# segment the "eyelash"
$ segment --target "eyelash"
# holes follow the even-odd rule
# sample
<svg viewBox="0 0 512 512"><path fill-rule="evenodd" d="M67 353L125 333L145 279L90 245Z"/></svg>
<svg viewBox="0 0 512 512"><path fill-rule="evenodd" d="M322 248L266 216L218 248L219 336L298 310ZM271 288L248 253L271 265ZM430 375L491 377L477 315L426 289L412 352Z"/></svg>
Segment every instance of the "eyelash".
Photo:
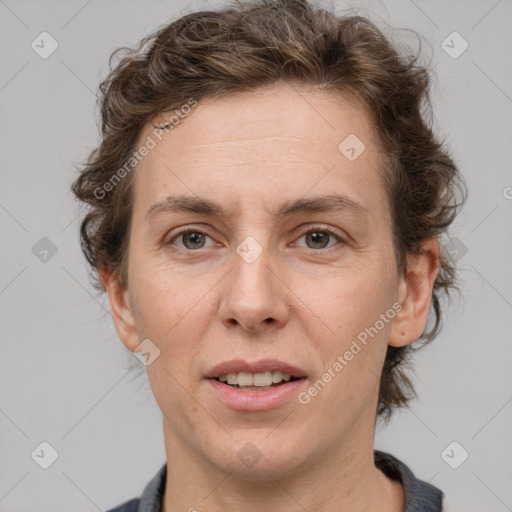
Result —
<svg viewBox="0 0 512 512"><path fill-rule="evenodd" d="M299 238L300 238L312 232L317 232L326 233L335 238L340 243L344 245L347 241L339 235L334 229L326 226L318 226L312 226L301 234ZM192 227L188 227L177 232L173 236L165 245L173 246L173 241L177 239L181 236L188 233L198 233L210 237L209 234L201 229ZM202 248L198 249L176 248L173 247L173 250L190 253L199 252ZM324 252L336 246L318 249L305 248L313 253Z"/></svg>

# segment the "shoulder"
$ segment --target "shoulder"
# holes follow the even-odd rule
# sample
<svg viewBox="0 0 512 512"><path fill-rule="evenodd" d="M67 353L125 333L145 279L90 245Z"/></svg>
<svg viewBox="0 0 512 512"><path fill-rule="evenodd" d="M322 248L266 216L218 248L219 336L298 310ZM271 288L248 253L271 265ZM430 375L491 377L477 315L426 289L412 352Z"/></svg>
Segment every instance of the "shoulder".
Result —
<svg viewBox="0 0 512 512"><path fill-rule="evenodd" d="M114 508L108 510L107 512L137 512L140 500L140 498L134 498Z"/></svg>
<svg viewBox="0 0 512 512"><path fill-rule="evenodd" d="M106 511L108 512L162 512L162 502L166 484L167 465L165 462L149 482L144 489L140 498L134 498Z"/></svg>
<svg viewBox="0 0 512 512"><path fill-rule="evenodd" d="M443 509L443 502L444 494L441 490L429 483L416 478L410 468L404 463L390 454L376 450L374 450L376 466L390 478L401 482L404 488L405 500L404 512L441 512Z"/></svg>

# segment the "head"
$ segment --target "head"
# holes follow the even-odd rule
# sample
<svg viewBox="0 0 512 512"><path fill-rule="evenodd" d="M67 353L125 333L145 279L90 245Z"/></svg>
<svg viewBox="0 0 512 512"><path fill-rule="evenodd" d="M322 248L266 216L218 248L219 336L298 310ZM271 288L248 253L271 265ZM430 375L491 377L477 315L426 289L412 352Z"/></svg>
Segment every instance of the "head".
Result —
<svg viewBox="0 0 512 512"><path fill-rule="evenodd" d="M151 386L163 414L167 430L202 454L207 446L213 463L227 467L234 454L230 447L252 441L278 460L313 459L357 429L360 436L371 437L376 417L388 420L395 409L406 405L415 393L404 367L413 351L437 337L441 320L440 295L455 287L454 265L438 244L464 200L464 184L454 162L429 125L429 72L416 58L401 54L373 23L356 15L339 17L303 1L279 0L272 2L237 2L222 10L189 14L146 37L137 49L124 56L102 84L102 140L73 185L75 195L90 206L81 228L82 246L100 290L107 290L117 331L125 346L133 351L147 338L161 353L147 369ZM258 360L280 359L298 367L306 377L300 400L272 410L248 414L215 402L206 375L214 365L230 359ZM301 454L290 455L293 444L309 439L313 430L316 442ZM294 413L276 430L288 409ZM427 332L429 313L435 320Z"/></svg>

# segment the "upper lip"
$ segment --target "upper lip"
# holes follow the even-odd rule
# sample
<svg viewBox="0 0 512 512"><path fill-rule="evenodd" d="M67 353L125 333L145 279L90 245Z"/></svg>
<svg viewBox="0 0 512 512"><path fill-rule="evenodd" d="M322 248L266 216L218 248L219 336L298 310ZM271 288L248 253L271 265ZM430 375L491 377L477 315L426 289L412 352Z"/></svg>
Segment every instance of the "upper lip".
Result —
<svg viewBox="0 0 512 512"><path fill-rule="evenodd" d="M292 365L276 359L266 359L250 362L239 359L235 360L225 361L214 366L205 374L205 378L215 378L230 373L244 372L257 373L262 373L268 371L279 371L291 375L292 377L299 378L306 376L304 370Z"/></svg>

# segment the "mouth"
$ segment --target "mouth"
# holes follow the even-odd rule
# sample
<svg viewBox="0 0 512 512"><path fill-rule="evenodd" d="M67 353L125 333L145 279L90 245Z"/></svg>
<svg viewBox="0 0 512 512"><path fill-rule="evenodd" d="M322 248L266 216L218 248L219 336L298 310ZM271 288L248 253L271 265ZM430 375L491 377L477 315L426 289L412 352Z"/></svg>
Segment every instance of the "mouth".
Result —
<svg viewBox="0 0 512 512"><path fill-rule="evenodd" d="M295 396L306 385L307 377L305 372L297 367L276 359L267 359L254 362L249 362L241 360L233 360L218 364L208 371L204 376L207 382L211 384L210 388L216 398L230 408L242 411L263 411L277 408L292 402Z"/></svg>
<svg viewBox="0 0 512 512"><path fill-rule="evenodd" d="M221 382L231 386L248 387L270 387L291 381L306 377L305 371L297 367L283 361L276 359L267 359L252 362L241 360L236 360L226 361L216 365L203 376L208 379L216 379Z"/></svg>

